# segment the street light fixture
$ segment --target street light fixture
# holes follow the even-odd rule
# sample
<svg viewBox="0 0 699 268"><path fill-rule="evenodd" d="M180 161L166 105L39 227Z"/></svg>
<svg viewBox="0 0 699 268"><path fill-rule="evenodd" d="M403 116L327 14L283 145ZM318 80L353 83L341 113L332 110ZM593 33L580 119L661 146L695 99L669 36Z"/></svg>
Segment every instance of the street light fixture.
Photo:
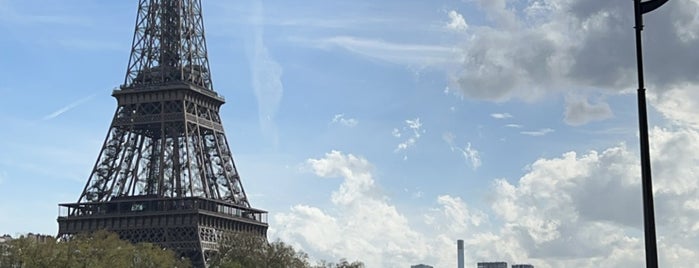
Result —
<svg viewBox="0 0 699 268"><path fill-rule="evenodd" d="M651 170L648 130L646 101L643 72L641 34L643 27L642 15L652 11L665 4L668 0L652 0L643 2L640 0L634 0L636 45L638 76L638 103L639 117L641 168L644 227L646 267L651 268L658 268L657 249L655 227Z"/></svg>

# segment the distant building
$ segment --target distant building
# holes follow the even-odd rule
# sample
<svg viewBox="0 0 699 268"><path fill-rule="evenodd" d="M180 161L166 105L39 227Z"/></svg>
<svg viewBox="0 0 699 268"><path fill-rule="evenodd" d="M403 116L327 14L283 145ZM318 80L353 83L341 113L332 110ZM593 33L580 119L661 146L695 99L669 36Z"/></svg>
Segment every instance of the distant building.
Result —
<svg viewBox="0 0 699 268"><path fill-rule="evenodd" d="M457 268L464 268L464 241L462 240L457 240Z"/></svg>
<svg viewBox="0 0 699 268"><path fill-rule="evenodd" d="M411 268L433 268L433 266L423 264L420 264L416 265L412 265Z"/></svg>
<svg viewBox="0 0 699 268"><path fill-rule="evenodd" d="M478 263L477 264L477 268L508 268L507 262L480 262Z"/></svg>
<svg viewBox="0 0 699 268"><path fill-rule="evenodd" d="M534 268L534 266L530 264L514 264L513 263L512 268Z"/></svg>
<svg viewBox="0 0 699 268"><path fill-rule="evenodd" d="M29 233L25 235L20 235L19 238L14 238L11 236L7 234L0 236L0 244L5 244L15 239L27 239L30 241L40 243L45 243L49 241L53 241L53 237L49 235L36 234L32 233Z"/></svg>
<svg viewBox="0 0 699 268"><path fill-rule="evenodd" d="M47 243L45 242L50 241L54 238L53 237L49 235L46 235L29 233L25 236L21 236L21 237L26 238L32 241L39 243Z"/></svg>

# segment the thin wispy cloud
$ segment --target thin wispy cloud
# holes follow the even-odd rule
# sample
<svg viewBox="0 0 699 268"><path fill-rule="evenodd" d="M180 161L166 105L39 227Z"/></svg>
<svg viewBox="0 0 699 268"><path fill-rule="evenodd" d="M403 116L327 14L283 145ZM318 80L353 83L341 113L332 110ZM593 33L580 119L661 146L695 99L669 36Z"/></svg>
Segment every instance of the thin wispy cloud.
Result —
<svg viewBox="0 0 699 268"><path fill-rule="evenodd" d="M121 51L125 52L129 50L126 48L122 44L114 42L104 41L85 39L61 39L63 40L58 40L52 43L71 49L84 50L112 51Z"/></svg>
<svg viewBox="0 0 699 268"><path fill-rule="evenodd" d="M353 127L357 125L359 123L357 119L353 118L347 118L343 115L345 114L335 114L331 122L333 124L338 124L349 127Z"/></svg>
<svg viewBox="0 0 699 268"><path fill-rule="evenodd" d="M350 36L337 36L313 41L309 42L314 45L320 44L320 48L329 48L338 47L357 54L371 58L397 64L416 66L435 66L447 64L455 64L460 63L459 54L459 50L453 47L437 45L409 44Z"/></svg>
<svg viewBox="0 0 699 268"><path fill-rule="evenodd" d="M548 128L545 128L534 131L521 131L520 133L524 135L533 136L543 136L548 134L554 132L554 129Z"/></svg>
<svg viewBox="0 0 699 268"><path fill-rule="evenodd" d="M85 103L94 97L95 97L95 94L92 94L92 95L82 98L67 105L55 111L54 112L43 117L43 120L50 120L55 118L79 106L80 105Z"/></svg>
<svg viewBox="0 0 699 268"><path fill-rule="evenodd" d="M522 128L523 126L519 124L506 124L505 127L512 128Z"/></svg>
<svg viewBox="0 0 699 268"><path fill-rule="evenodd" d="M263 7L261 2L255 1L253 5L253 13L251 19L251 23L253 26L253 37L251 49L249 55L253 86L258 105L258 117L262 133L276 146L278 142L278 137L277 128L275 120L279 105L283 96L283 86L281 78L283 70L280 64L271 55L263 39L264 34L263 19L264 21Z"/></svg>
<svg viewBox="0 0 699 268"><path fill-rule="evenodd" d="M370 18L366 17L356 18L347 18L343 19L337 18L298 18L290 18L268 21L268 25L291 27L323 28L330 29L353 29L370 25L389 23L389 20L385 18Z"/></svg>
<svg viewBox="0 0 699 268"><path fill-rule="evenodd" d="M400 130L396 128L394 128L392 132L392 136L397 137L395 138L400 138L402 135Z"/></svg>
<svg viewBox="0 0 699 268"><path fill-rule="evenodd" d="M465 147L462 147L455 145L455 141L456 137L452 132L447 132L442 135L442 139L449 145L452 152L459 152L463 156L465 161L469 163L474 170L478 169L482 163L480 153L477 149L473 148L471 143L469 141Z"/></svg>
<svg viewBox="0 0 699 268"><path fill-rule="evenodd" d="M496 119L503 119L512 118L513 116L511 114L507 113L492 113L490 116Z"/></svg>
<svg viewBox="0 0 699 268"><path fill-rule="evenodd" d="M407 136L407 139L397 145L394 152L399 152L404 151L414 146L425 131L422 127L422 123L419 118L411 120L404 120L405 125L401 131L396 128L393 129L392 135L397 138ZM407 159L407 155L404 155L404 160Z"/></svg>
<svg viewBox="0 0 699 268"><path fill-rule="evenodd" d="M42 24L57 25L86 26L93 25L93 23L88 19L84 17L78 16L48 14L32 14L19 11L7 1L0 1L0 21L12 24Z"/></svg>
<svg viewBox="0 0 699 268"><path fill-rule="evenodd" d="M470 142L468 142L466 147L462 148L460 148L463 155L466 160L470 162L474 170L481 166L482 162L481 163L480 152L474 148L472 148L472 146Z"/></svg>

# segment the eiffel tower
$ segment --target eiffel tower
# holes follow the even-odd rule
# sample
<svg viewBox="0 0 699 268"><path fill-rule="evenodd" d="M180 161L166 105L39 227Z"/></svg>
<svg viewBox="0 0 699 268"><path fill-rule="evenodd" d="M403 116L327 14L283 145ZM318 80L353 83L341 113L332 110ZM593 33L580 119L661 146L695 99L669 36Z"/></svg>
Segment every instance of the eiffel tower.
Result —
<svg viewBox="0 0 699 268"><path fill-rule="evenodd" d="M172 249L183 257L190 258L195 267L206 267L207 259L216 252L218 243L229 234L236 232L249 232L266 238L268 212L251 207L242 185L223 129L219 111L224 99L214 91L209 68L200 0L139 0L135 31L124 84L112 93L118 104L107 135L91 174L77 202L73 203L59 204L58 237L69 237L74 234L104 229L115 232L122 238L134 242L150 242Z"/></svg>

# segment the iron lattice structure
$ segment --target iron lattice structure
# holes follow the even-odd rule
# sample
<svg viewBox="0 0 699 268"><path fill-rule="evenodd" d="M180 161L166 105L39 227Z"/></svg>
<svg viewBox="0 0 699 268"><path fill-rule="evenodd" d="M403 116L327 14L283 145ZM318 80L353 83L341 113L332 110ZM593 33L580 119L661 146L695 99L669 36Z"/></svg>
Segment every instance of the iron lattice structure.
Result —
<svg viewBox="0 0 699 268"><path fill-rule="evenodd" d="M267 224L267 212L251 207L244 190L223 129L219 111L225 100L213 90L209 68L200 0L140 0L133 42L124 84L112 93L118 103L111 125L91 174L77 203L60 204L59 237L102 229L114 231L132 242L154 242L170 248L191 259L195 266L205 267L208 254L216 251L217 243L231 232L247 231L266 236Z"/></svg>

